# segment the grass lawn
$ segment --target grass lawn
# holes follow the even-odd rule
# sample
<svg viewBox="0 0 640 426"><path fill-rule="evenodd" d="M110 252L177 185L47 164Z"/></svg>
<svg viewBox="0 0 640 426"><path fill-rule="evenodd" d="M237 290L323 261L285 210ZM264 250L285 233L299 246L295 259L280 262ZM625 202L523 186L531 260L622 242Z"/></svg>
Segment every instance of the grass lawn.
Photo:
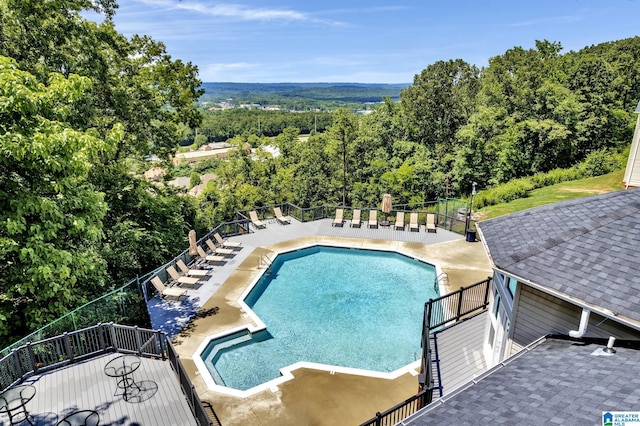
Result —
<svg viewBox="0 0 640 426"><path fill-rule="evenodd" d="M574 181L566 182L534 190L530 192L528 197L519 199L513 201L492 206L488 206L477 211L479 217L478 220L483 220L551 203L621 190L621 185L624 175L624 170L620 170L606 175Z"/></svg>

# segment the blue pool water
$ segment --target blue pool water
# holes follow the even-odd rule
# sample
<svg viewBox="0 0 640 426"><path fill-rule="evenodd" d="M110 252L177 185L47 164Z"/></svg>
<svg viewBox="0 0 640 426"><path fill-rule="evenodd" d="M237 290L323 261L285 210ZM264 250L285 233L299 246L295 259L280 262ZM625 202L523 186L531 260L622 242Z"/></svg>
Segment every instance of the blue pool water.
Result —
<svg viewBox="0 0 640 426"><path fill-rule="evenodd" d="M424 302L439 295L434 287L435 269L432 265L392 252L316 246L309 248L279 255L274 262L271 273L263 276L247 297L245 301L267 326L267 331L252 334L244 332L211 342L201 355L216 383L241 390L246 390L280 376L279 369L296 362L302 361L385 372L391 372L420 358L421 325Z"/></svg>

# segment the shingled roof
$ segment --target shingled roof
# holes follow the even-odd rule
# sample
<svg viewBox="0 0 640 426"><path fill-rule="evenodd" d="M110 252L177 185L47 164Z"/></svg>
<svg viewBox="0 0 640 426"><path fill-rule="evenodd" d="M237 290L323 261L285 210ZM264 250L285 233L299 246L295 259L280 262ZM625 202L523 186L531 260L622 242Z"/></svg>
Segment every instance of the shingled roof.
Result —
<svg viewBox="0 0 640 426"><path fill-rule="evenodd" d="M495 266L499 269L570 297L613 312L640 323L640 188L555 203L480 222L477 226Z"/></svg>
<svg viewBox="0 0 640 426"><path fill-rule="evenodd" d="M538 425L560 424L569 425L601 424L603 411L637 411L640 406L640 351L628 348L616 348L616 353L608 356L603 353L603 345L574 343L566 340L546 339L500 364L468 385L432 403L400 424L413 426L451 424L460 426L471 425L511 425L515 424Z"/></svg>

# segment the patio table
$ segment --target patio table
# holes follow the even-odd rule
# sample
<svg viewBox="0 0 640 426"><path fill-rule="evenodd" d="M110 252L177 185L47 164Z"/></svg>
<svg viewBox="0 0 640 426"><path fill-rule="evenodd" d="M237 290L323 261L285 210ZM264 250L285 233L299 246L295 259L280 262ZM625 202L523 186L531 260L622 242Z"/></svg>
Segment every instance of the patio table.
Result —
<svg viewBox="0 0 640 426"><path fill-rule="evenodd" d="M96 411L88 410L80 410L82 411L77 411L70 414L58 422L56 426L98 426L100 418Z"/></svg>
<svg viewBox="0 0 640 426"><path fill-rule="evenodd" d="M19 424L25 421L32 425L35 425L31 420L25 405L35 396L36 390L34 386L28 385L18 385L6 390L0 394L0 413L7 413L11 425Z"/></svg>
<svg viewBox="0 0 640 426"><path fill-rule="evenodd" d="M123 397L125 401L128 401L130 389L135 387L140 392L141 390L135 382L133 376L133 372L139 368L141 362L139 357L134 355L121 355L108 362L104 369L105 375L116 378L117 389L114 396L118 394L118 389L123 389Z"/></svg>

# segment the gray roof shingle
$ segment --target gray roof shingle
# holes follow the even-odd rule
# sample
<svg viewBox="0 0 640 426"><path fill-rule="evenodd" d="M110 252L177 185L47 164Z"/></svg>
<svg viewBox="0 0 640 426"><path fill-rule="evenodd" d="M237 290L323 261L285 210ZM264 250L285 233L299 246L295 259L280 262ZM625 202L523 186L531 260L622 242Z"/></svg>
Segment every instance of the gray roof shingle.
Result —
<svg viewBox="0 0 640 426"><path fill-rule="evenodd" d="M629 301L636 300L640 294L640 258L638 251L640 244L640 188L556 203L480 222L477 226L497 268L588 303L611 311L640 322L640 307Z"/></svg>
<svg viewBox="0 0 640 426"><path fill-rule="evenodd" d="M462 391L445 397L400 423L413 426L446 424L465 425L513 424L530 425L545 425L557 423L567 425L602 425L602 411L638 411L640 400L640 350L616 347L617 353L610 356L594 356L594 352L602 354L603 346L577 344L567 340L548 339L504 365Z"/></svg>

